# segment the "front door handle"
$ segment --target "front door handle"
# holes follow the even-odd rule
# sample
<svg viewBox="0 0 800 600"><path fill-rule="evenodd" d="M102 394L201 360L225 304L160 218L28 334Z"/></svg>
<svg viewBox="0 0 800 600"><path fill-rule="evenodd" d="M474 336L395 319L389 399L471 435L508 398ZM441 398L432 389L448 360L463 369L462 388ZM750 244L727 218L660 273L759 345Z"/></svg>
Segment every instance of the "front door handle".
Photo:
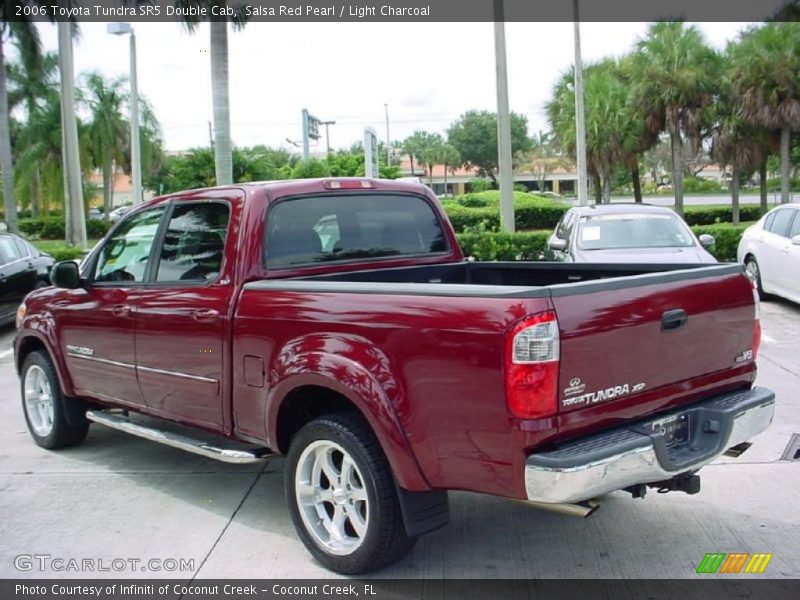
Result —
<svg viewBox="0 0 800 600"><path fill-rule="evenodd" d="M661 325L661 330L664 331L674 330L682 327L686 324L687 318L685 311L682 309L677 309L673 310L668 310L662 314Z"/></svg>
<svg viewBox="0 0 800 600"><path fill-rule="evenodd" d="M219 311L212 309L199 309L194 311L193 316L194 319L199 322L212 322L216 321L219 316Z"/></svg>
<svg viewBox="0 0 800 600"><path fill-rule="evenodd" d="M116 305L112 307L112 315L119 317L123 317L125 318L129 316L133 308L129 305L120 304L122 305Z"/></svg>

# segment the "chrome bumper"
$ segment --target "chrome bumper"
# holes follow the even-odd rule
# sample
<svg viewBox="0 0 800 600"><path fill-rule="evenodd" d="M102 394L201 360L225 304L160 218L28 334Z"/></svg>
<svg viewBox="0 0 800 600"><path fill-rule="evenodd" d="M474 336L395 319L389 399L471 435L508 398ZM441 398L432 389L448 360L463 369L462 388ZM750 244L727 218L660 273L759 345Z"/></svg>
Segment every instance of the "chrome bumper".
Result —
<svg viewBox="0 0 800 600"><path fill-rule="evenodd" d="M772 423L775 401L773 392L764 388L755 388L747 391L726 394L622 428L611 430L566 443L552 450L528 456L525 469L526 494L529 500L547 503L572 503L594 498L603 494L638 484L664 481L685 473L692 472L716 459L728 449L748 440L765 430ZM655 430L654 424L674 415L687 415L690 420L690 437L686 443L667 448L662 432Z"/></svg>

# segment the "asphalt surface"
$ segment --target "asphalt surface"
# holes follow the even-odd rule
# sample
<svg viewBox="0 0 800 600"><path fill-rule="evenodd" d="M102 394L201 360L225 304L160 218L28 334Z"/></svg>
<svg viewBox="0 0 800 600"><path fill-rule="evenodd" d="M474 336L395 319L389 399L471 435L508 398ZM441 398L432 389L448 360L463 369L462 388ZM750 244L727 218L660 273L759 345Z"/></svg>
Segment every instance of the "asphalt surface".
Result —
<svg viewBox="0 0 800 600"><path fill-rule="evenodd" d="M283 460L276 460L263 467L225 465L94 425L84 445L56 453L37 448L26 434L19 398L18 381L9 352L13 329L1 329L0 340L0 578L83 577L179 577L183 579L221 577L294 578L333 577L312 559L295 536L283 496ZM605 496L601 508L586 520L536 510L519 502L467 493L451 493L451 525L421 539L407 558L374 576L384 578L694 578L697 565L710 552L767 552L775 555L762 577L800 578L800 521L797 517L800 463L780 459L793 433L800 433L800 352L800 306L774 300L762 304L764 340L759 361L759 384L773 389L779 398L774 425L739 459L723 459L701 470L703 491L695 496L650 493L644 501L619 492ZM114 558L146 561L172 559L194 561L175 571L130 569L120 571L84 572L41 570L34 560L31 570L15 569L15 557L36 554L65 559L102 559L107 569Z"/></svg>

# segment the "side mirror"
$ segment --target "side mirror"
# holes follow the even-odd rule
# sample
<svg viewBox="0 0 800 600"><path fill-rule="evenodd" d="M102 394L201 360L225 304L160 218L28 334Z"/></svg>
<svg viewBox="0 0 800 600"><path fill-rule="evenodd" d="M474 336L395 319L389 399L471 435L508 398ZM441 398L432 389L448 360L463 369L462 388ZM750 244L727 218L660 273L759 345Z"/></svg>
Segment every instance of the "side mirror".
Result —
<svg viewBox="0 0 800 600"><path fill-rule="evenodd" d="M565 251L567 248L567 241L563 239L555 237L553 237L548 241L548 245L551 250L558 251Z"/></svg>
<svg viewBox="0 0 800 600"><path fill-rule="evenodd" d="M707 248L715 245L715 239L713 235L707 234L701 234L699 237L699 241L702 247Z"/></svg>
<svg viewBox="0 0 800 600"><path fill-rule="evenodd" d="M793 236L791 239L792 244L800 246L800 234Z"/></svg>
<svg viewBox="0 0 800 600"><path fill-rule="evenodd" d="M67 289L75 289L80 287L80 281L79 268L76 262L70 260L56 263L52 268L50 275L51 280L54 286Z"/></svg>

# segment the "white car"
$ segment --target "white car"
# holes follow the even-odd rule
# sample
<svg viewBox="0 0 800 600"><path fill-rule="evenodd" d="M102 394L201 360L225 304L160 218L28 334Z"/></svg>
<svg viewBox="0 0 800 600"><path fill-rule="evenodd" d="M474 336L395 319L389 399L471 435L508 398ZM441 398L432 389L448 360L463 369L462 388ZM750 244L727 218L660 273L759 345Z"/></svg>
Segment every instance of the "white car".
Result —
<svg viewBox="0 0 800 600"><path fill-rule="evenodd" d="M747 272L756 283L761 296L773 294L800 304L800 205L789 204L780 206L770 211L756 223L745 230L738 246L737 259L745 264Z"/></svg>

